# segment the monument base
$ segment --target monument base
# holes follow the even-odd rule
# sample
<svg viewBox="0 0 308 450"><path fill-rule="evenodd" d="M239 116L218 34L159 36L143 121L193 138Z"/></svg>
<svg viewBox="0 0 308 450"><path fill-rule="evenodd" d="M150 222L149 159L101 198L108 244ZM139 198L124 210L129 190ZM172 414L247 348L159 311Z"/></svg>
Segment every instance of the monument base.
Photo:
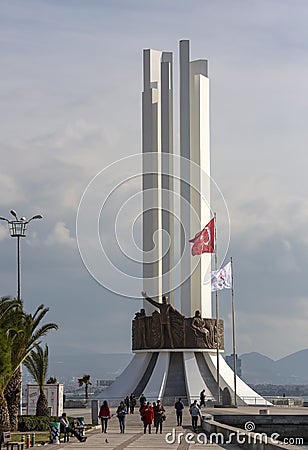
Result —
<svg viewBox="0 0 308 450"><path fill-rule="evenodd" d="M217 355L215 350L200 351L186 350L165 349L161 351L138 351L134 356L131 362L111 386L102 392L99 398L108 400L112 407L122 400L133 392L137 398L143 393L150 402L160 399L166 405L173 405L180 396L185 404L191 404L195 399L199 400L201 391L205 389L206 400L207 404L212 406L216 404L234 404L234 373L220 354L219 357L220 387L220 399L218 399L218 392L216 380L217 374ZM271 405L265 399L254 391L242 380L238 376L236 389L237 393L237 405Z"/></svg>

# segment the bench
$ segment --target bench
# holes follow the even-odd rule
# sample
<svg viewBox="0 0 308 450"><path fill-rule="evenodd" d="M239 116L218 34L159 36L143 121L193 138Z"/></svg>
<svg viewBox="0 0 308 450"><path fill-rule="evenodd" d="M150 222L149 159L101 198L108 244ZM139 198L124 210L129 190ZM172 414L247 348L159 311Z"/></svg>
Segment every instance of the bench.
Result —
<svg viewBox="0 0 308 450"><path fill-rule="evenodd" d="M0 450L2 449L2 444L4 444L4 448L6 447L7 450L11 449L12 450L16 448L22 450L23 446L21 442L15 442L11 441L11 435L10 431L4 431L3 433L2 431L0 442Z"/></svg>
<svg viewBox="0 0 308 450"><path fill-rule="evenodd" d="M76 432L82 437L86 436L85 435L85 427L83 423L78 419L74 419L72 426L72 429ZM63 442L69 442L70 433L62 423L60 423L60 441L63 434Z"/></svg>

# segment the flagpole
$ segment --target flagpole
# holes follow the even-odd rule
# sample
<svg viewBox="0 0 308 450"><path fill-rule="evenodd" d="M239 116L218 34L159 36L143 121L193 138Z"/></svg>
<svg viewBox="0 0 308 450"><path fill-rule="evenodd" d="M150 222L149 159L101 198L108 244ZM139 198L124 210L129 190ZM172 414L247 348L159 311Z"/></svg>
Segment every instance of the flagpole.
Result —
<svg viewBox="0 0 308 450"><path fill-rule="evenodd" d="M237 384L236 355L236 348L235 327L235 320L234 299L234 287L233 266L233 260L231 256L231 270L232 290L232 330L233 350L233 359L234 379L234 405L237 406Z"/></svg>
<svg viewBox="0 0 308 450"><path fill-rule="evenodd" d="M217 394L218 404L220 404L220 377L219 356L219 332L218 328L219 308L218 295L218 291L217 289L215 293L216 307L216 345L217 367ZM218 268L217 247L217 243L216 216L216 212L214 213L215 235L215 269L217 272Z"/></svg>

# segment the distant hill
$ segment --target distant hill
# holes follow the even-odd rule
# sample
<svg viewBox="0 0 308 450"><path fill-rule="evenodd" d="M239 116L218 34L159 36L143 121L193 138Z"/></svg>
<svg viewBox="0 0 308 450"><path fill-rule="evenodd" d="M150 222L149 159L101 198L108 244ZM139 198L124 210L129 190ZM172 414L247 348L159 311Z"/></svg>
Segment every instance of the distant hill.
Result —
<svg viewBox="0 0 308 450"><path fill-rule="evenodd" d="M240 358L242 361L242 379L248 383L257 384L267 383L272 384L308 384L308 349L305 349L289 355L276 361L261 354L256 352L248 353L241 355Z"/></svg>
<svg viewBox="0 0 308 450"><path fill-rule="evenodd" d="M61 382L66 382L74 377L80 377L84 374L90 374L92 380L99 379L116 379L128 364L132 358L132 354L128 353L104 354L83 351L83 352L74 353L60 355L55 353L50 356L49 369L48 371L49 375L54 375Z"/></svg>
<svg viewBox="0 0 308 450"><path fill-rule="evenodd" d="M57 351L57 349L50 354L50 358L48 374L56 376L59 381L66 382L74 377L76 378L80 377L84 374L90 374L92 380L99 379L114 379L121 374L132 358L132 353L103 354L83 351ZM250 384L289 384L293 385L308 384L308 348L291 354L276 361L266 356L256 352L242 354L240 357L242 361L242 379Z"/></svg>

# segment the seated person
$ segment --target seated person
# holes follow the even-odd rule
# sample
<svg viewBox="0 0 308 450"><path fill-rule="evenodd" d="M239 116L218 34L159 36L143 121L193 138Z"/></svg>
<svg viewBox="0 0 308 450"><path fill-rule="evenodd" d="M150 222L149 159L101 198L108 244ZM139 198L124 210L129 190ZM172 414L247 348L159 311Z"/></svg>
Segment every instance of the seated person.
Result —
<svg viewBox="0 0 308 450"><path fill-rule="evenodd" d="M78 433L82 436L84 436L84 423L78 419L74 419L73 423L73 427L75 431L80 432Z"/></svg>
<svg viewBox="0 0 308 450"><path fill-rule="evenodd" d="M67 418L66 413L63 413L60 420L60 432L68 433L72 433L80 442L85 442L87 439L88 438L83 436L73 428L70 427Z"/></svg>

